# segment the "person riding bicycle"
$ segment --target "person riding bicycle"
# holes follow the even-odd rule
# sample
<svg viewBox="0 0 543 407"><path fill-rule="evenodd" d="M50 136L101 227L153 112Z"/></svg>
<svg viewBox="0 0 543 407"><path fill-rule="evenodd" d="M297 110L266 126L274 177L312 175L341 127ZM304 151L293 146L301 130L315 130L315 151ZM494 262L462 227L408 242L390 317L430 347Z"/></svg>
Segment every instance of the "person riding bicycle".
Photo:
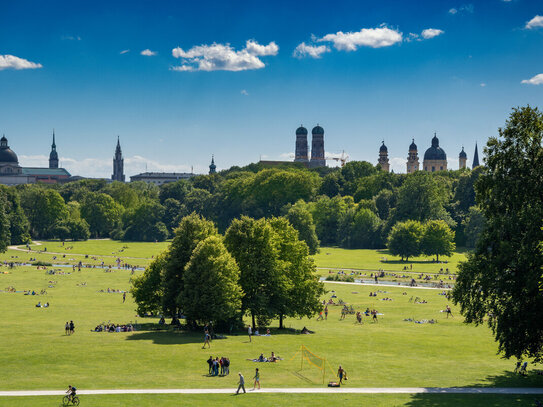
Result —
<svg viewBox="0 0 543 407"><path fill-rule="evenodd" d="M66 393L67 394L70 401L73 401L73 399L76 395L76 387L69 385L68 390Z"/></svg>

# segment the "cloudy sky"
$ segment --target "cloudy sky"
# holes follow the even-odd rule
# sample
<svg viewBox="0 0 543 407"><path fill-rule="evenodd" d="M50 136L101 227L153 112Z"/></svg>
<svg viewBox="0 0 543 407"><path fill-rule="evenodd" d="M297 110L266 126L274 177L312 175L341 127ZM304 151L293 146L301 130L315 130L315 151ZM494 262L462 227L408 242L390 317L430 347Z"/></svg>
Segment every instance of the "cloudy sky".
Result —
<svg viewBox="0 0 543 407"><path fill-rule="evenodd" d="M121 136L127 176L146 170L206 172L212 153L220 169L266 159L288 159L294 148L295 130L301 123L310 129L318 123L325 129L325 147L330 156L345 151L352 159L376 162L382 139L388 146L393 170L404 173L408 147L414 137L422 156L435 130L453 168L458 167L458 154L464 144L470 160L476 140L481 145L503 125L512 107L527 104L543 107L543 2L534 0L426 1L229 1L69 1L32 2L21 0L2 3L0 18L0 133L5 133L23 165L45 165L54 127L61 164L76 175L109 177L117 135Z"/></svg>

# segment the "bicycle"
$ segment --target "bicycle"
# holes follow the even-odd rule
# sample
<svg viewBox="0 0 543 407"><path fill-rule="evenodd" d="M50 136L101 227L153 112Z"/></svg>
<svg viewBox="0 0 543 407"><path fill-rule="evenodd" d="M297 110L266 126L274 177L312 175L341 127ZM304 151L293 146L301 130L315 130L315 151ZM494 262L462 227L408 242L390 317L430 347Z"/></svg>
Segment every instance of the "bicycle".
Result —
<svg viewBox="0 0 543 407"><path fill-rule="evenodd" d="M77 396L73 396L71 399L70 396L66 395L67 396L64 396L62 400L63 406L67 406L71 405L78 406L80 403L80 401L78 397Z"/></svg>

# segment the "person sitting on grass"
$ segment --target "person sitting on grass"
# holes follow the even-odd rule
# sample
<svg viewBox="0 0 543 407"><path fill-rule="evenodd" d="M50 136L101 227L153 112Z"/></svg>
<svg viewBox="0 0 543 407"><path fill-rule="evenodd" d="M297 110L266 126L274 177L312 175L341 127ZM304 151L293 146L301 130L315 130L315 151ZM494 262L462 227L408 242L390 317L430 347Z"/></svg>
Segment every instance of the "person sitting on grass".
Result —
<svg viewBox="0 0 543 407"><path fill-rule="evenodd" d="M258 359L258 362L265 362L266 360L266 359L263 355L263 354L262 352Z"/></svg>

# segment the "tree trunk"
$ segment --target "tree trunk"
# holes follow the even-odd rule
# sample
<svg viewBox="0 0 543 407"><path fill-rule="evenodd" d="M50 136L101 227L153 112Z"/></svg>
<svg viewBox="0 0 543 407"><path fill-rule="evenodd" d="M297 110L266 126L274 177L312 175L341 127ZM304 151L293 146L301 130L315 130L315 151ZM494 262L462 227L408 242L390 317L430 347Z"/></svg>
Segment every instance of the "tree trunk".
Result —
<svg viewBox="0 0 543 407"><path fill-rule="evenodd" d="M251 313L252 319L252 329L254 330L256 329L255 322L255 317L254 313Z"/></svg>
<svg viewBox="0 0 543 407"><path fill-rule="evenodd" d="M437 258L436 262L439 262L439 254L436 254L436 260Z"/></svg>
<svg viewBox="0 0 543 407"><path fill-rule="evenodd" d="M283 316L281 313L279 316L279 329L283 329Z"/></svg>

